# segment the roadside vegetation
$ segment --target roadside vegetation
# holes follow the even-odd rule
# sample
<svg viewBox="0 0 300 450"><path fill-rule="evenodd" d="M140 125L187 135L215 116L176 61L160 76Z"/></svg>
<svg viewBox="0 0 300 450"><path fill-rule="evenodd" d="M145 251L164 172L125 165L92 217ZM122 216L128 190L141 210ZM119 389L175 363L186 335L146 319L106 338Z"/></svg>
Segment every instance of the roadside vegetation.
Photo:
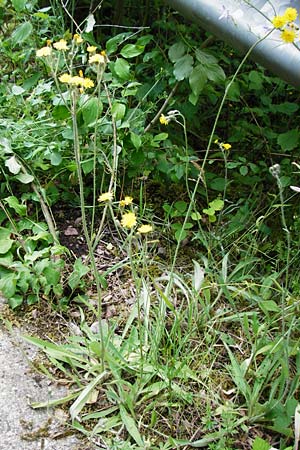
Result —
<svg viewBox="0 0 300 450"><path fill-rule="evenodd" d="M45 330L23 337L47 354L50 364L39 364L39 371L69 386L69 396L51 402L69 409L71 427L83 434L98 448L167 450L197 448L211 449L297 450L300 434L299 378L300 374L299 332L300 328L300 216L299 91L250 61L251 50L244 57L187 21L161 1L130 2L72 3L4 0L0 2L0 54L2 62L0 96L0 290L14 314L50 322L55 312L62 322L62 331L50 336ZM288 7L284 15L270 17L270 27L281 34L283 45L298 45L297 10ZM52 406L47 402L32 407Z"/></svg>

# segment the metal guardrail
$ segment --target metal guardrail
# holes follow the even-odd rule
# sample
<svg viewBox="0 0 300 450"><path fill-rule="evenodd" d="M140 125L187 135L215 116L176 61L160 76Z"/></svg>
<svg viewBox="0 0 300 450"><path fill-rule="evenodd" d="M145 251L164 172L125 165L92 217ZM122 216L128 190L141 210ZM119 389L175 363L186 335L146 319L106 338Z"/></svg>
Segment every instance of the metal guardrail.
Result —
<svg viewBox="0 0 300 450"><path fill-rule="evenodd" d="M300 0L292 0L288 1L280 0L267 1L261 0L167 0L168 3L186 17L199 24L201 27L227 42L234 48L243 52L248 51L252 45L268 33L273 27L271 20L275 15L281 15L289 7L296 8L300 15ZM276 29L264 40L257 45L251 54L251 58L270 70L284 80L298 88L300 84L300 40L290 43L283 42L280 37L281 31Z"/></svg>

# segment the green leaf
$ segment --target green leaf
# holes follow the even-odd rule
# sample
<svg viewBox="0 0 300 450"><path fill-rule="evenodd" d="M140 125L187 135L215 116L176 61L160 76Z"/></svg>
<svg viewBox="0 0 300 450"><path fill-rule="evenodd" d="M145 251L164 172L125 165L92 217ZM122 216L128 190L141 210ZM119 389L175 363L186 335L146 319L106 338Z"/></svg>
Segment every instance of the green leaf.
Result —
<svg viewBox="0 0 300 450"><path fill-rule="evenodd" d="M76 400L69 409L72 420L72 421L75 419L86 404L96 386L107 376L107 372L103 372L99 374L85 387Z"/></svg>
<svg viewBox="0 0 300 450"><path fill-rule="evenodd" d="M21 173L17 175L16 174L15 179L16 179L22 183L24 184L28 184L34 181L34 176L27 173Z"/></svg>
<svg viewBox="0 0 300 450"><path fill-rule="evenodd" d="M143 440L136 425L135 420L129 415L127 411L123 405L120 405L120 415L123 423L126 429L130 435L138 445L143 449L145 445Z"/></svg>
<svg viewBox="0 0 300 450"><path fill-rule="evenodd" d="M19 12L25 9L26 3L27 3L26 0L12 0L11 2L14 8L17 12Z"/></svg>
<svg viewBox="0 0 300 450"><path fill-rule="evenodd" d="M185 53L186 49L185 45L181 42L179 42L172 45L169 50L168 53L169 58L173 63L179 60Z"/></svg>
<svg viewBox="0 0 300 450"><path fill-rule="evenodd" d="M117 121L122 119L125 115L126 110L126 106L122 103L116 102L114 102L112 106L111 111L113 118Z"/></svg>
<svg viewBox="0 0 300 450"><path fill-rule="evenodd" d="M117 58L116 62L115 62L113 67L115 72L117 76L123 80L129 80L130 78L130 65L126 60L121 58Z"/></svg>
<svg viewBox="0 0 300 450"><path fill-rule="evenodd" d="M141 146L142 145L142 141L140 136L132 132L130 134L130 138L132 143L135 148L136 149L138 150Z"/></svg>
<svg viewBox="0 0 300 450"><path fill-rule="evenodd" d="M15 175L19 173L21 169L22 166L20 165L15 156L11 156L10 158L5 161L5 165L9 170L9 171Z"/></svg>
<svg viewBox="0 0 300 450"><path fill-rule="evenodd" d="M58 105L56 106L55 106L52 112L52 115L54 119L59 120L64 120L70 117L70 113L67 107L63 105Z"/></svg>
<svg viewBox="0 0 300 450"><path fill-rule="evenodd" d="M263 439L259 437L256 437L254 441L252 446L252 450L268 450L272 447L271 446L268 442Z"/></svg>
<svg viewBox="0 0 300 450"><path fill-rule="evenodd" d="M226 181L224 178L215 178L209 182L209 187L214 190L222 192L224 190Z"/></svg>
<svg viewBox="0 0 300 450"><path fill-rule="evenodd" d="M264 312L280 312L280 309L278 305L272 300L263 300L259 302L259 305Z"/></svg>
<svg viewBox="0 0 300 450"><path fill-rule="evenodd" d="M23 296L19 295L16 295L8 299L8 303L9 305L12 309L16 309L18 307L22 305L24 299Z"/></svg>
<svg viewBox="0 0 300 450"><path fill-rule="evenodd" d="M297 147L299 142L299 133L298 129L294 129L285 133L279 134L277 139L277 143L280 145L283 150L287 150L288 151L293 149Z"/></svg>
<svg viewBox="0 0 300 450"><path fill-rule="evenodd" d="M84 122L86 126L89 126L95 123L98 118L99 118L101 114L103 109L103 105L101 101L98 98L92 97L84 104L81 110Z"/></svg>
<svg viewBox="0 0 300 450"><path fill-rule="evenodd" d="M17 45L18 44L19 45L25 41L30 35L32 31L33 28L31 23L29 22L24 22L24 23L20 25L16 28L12 34L11 38L13 46Z"/></svg>
<svg viewBox="0 0 300 450"><path fill-rule="evenodd" d="M60 153L58 152L53 151L52 153L51 151L51 159L50 157L51 164L52 166L56 166L60 165L62 161L62 157Z"/></svg>
<svg viewBox="0 0 300 450"><path fill-rule="evenodd" d="M137 56L143 53L145 47L142 45L126 44L122 49L120 53L124 58L132 58Z"/></svg>
<svg viewBox="0 0 300 450"><path fill-rule="evenodd" d="M216 64L217 63L217 59L212 55L202 50L198 49L195 51L195 55L197 60L200 64L207 66L206 65Z"/></svg>
<svg viewBox="0 0 300 450"><path fill-rule="evenodd" d="M21 204L16 196L9 196L4 199L5 201L9 206L10 207L14 209L17 214L21 216L25 216L27 211L26 205ZM1 239L1 235L0 237Z"/></svg>
<svg viewBox="0 0 300 450"><path fill-rule="evenodd" d="M196 65L198 66L194 67L189 77L189 83L194 96L193 98L198 99L199 95L203 89L207 81L207 77L205 68L200 65ZM195 105L197 101L195 102L190 99L191 103Z"/></svg>
<svg viewBox="0 0 300 450"><path fill-rule="evenodd" d="M213 211L220 211L222 210L224 206L224 202L223 200L218 198L219 199L216 199L211 202L209 202L209 206L215 210Z"/></svg>
<svg viewBox="0 0 300 450"><path fill-rule="evenodd" d="M0 292L8 299L13 297L16 291L17 279L17 277L15 273L10 273L8 274L3 276L0 280Z"/></svg>
<svg viewBox="0 0 300 450"><path fill-rule="evenodd" d="M173 72L176 79L176 80L180 81L184 79L189 77L193 69L193 63L194 61L191 55L185 55L182 57L175 63Z"/></svg>
<svg viewBox="0 0 300 450"><path fill-rule="evenodd" d="M176 208L180 213L184 213L186 211L187 207L187 202L183 201L177 201L176 203L175 201L174 208Z"/></svg>
<svg viewBox="0 0 300 450"><path fill-rule="evenodd" d="M214 82L218 83L222 83L226 78L226 76L222 68L217 64L211 64L206 66L206 74L208 79Z"/></svg>
<svg viewBox="0 0 300 450"><path fill-rule="evenodd" d="M246 176L247 175L249 170L248 167L243 165L243 167L242 165L239 169L239 171L242 176Z"/></svg>
<svg viewBox="0 0 300 450"><path fill-rule="evenodd" d="M129 32L125 32L117 35L110 39L106 42L106 51L108 55L115 52L118 48L118 47L125 39L131 35L131 33Z"/></svg>

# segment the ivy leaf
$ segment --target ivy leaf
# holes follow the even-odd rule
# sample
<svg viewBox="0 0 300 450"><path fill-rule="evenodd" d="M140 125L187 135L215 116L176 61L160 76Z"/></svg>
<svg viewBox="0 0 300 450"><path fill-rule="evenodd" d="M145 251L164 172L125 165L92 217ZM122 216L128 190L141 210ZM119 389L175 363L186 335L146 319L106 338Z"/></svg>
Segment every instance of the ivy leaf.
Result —
<svg viewBox="0 0 300 450"><path fill-rule="evenodd" d="M192 56L190 55L185 55L179 59L175 64L173 72L176 79L176 80L181 81L186 78L188 78L191 73L193 69L193 63L194 61Z"/></svg>

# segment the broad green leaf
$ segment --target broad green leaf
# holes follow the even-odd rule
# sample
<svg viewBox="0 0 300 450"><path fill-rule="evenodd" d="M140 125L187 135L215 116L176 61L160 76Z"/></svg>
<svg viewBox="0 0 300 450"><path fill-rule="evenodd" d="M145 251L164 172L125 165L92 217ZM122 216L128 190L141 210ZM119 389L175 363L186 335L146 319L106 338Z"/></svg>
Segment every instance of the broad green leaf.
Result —
<svg viewBox="0 0 300 450"><path fill-rule="evenodd" d="M17 280L17 276L16 273L9 273L9 274L2 276L0 280L0 292L7 298L12 298L14 295L16 291Z"/></svg>
<svg viewBox="0 0 300 450"><path fill-rule="evenodd" d="M141 137L138 135L132 132L130 134L130 138L133 145L136 149L139 149L141 147L142 143Z"/></svg>
<svg viewBox="0 0 300 450"><path fill-rule="evenodd" d="M208 79L214 82L219 83L224 82L224 81L226 78L226 76L222 68L217 64L211 64L206 66L206 74Z"/></svg>
<svg viewBox="0 0 300 450"><path fill-rule="evenodd" d="M14 8L17 12L19 12L25 9L26 3L27 3L26 0L12 0L12 4Z"/></svg>
<svg viewBox="0 0 300 450"><path fill-rule="evenodd" d="M14 309L22 305L24 299L23 296L19 295L14 295L14 296L8 299L8 303L11 308Z"/></svg>
<svg viewBox="0 0 300 450"><path fill-rule="evenodd" d="M223 191L225 187L226 181L224 178L213 178L209 183L209 187L214 190L219 191Z"/></svg>
<svg viewBox="0 0 300 450"><path fill-rule="evenodd" d="M126 110L126 106L122 103L116 102L114 102L112 106L111 111L113 118L117 121L122 119L125 115Z"/></svg>
<svg viewBox="0 0 300 450"><path fill-rule="evenodd" d="M22 183L24 184L28 184L34 181L34 176L27 173L19 173L19 174L15 176L15 180L16 179Z"/></svg>
<svg viewBox="0 0 300 450"><path fill-rule="evenodd" d="M98 98L92 97L84 104L81 110L84 122L86 126L88 126L94 124L101 114L103 109L103 105L101 101Z"/></svg>
<svg viewBox="0 0 300 450"><path fill-rule="evenodd" d="M11 89L12 94L16 96L21 95L25 92L25 89L22 87L17 85L13 85Z"/></svg>
<svg viewBox="0 0 300 450"><path fill-rule="evenodd" d="M179 60L185 53L186 48L184 44L181 42L179 42L172 45L169 50L168 53L169 58L173 63Z"/></svg>
<svg viewBox="0 0 300 450"><path fill-rule="evenodd" d="M200 64L207 66L206 65L216 64L217 63L217 59L212 55L202 50L198 49L195 51L195 55L197 60Z"/></svg>
<svg viewBox="0 0 300 450"><path fill-rule="evenodd" d="M256 437L254 441L252 446L252 450L270 450L271 447L269 443L263 439L259 437Z"/></svg>
<svg viewBox="0 0 300 450"><path fill-rule="evenodd" d="M259 305L264 312L280 312L280 309L278 305L272 300L263 300L259 302Z"/></svg>
<svg viewBox="0 0 300 450"><path fill-rule="evenodd" d="M21 216L25 216L27 211L26 205L21 204L16 196L9 196L4 199L7 204L8 204L10 208L13 208L17 214Z"/></svg>
<svg viewBox="0 0 300 450"><path fill-rule="evenodd" d="M174 208L176 208L179 212L184 213L186 211L188 204L187 206L187 202L183 201L177 201L176 203L175 201Z"/></svg>
<svg viewBox="0 0 300 450"><path fill-rule="evenodd" d="M120 78L123 80L129 80L130 78L130 65L126 60L121 58L117 58L116 62L115 62L113 67L115 72L119 78Z"/></svg>
<svg viewBox="0 0 300 450"><path fill-rule="evenodd" d="M15 156L13 156L11 157L5 161L5 165L9 170L9 171L15 175L19 173L21 169L21 166L17 160Z"/></svg>
<svg viewBox="0 0 300 450"><path fill-rule="evenodd" d="M213 211L220 211L222 210L224 206L224 202L223 200L218 198L219 199L216 199L211 202L209 202L209 206L215 210Z"/></svg>
<svg viewBox="0 0 300 450"><path fill-rule="evenodd" d="M121 55L125 58L132 58L137 56L143 53L145 47L142 45L140 45L128 44L124 46L120 52Z"/></svg>
<svg viewBox="0 0 300 450"><path fill-rule="evenodd" d="M193 69L193 63L194 61L192 56L187 54L182 57L176 61L173 72L176 79L176 80L180 81L184 79L189 77Z"/></svg>
<svg viewBox="0 0 300 450"><path fill-rule="evenodd" d="M129 414L123 405L120 405L120 413L122 421L126 429L130 435L138 445L142 448L145 446L144 442L142 438L136 425L135 421Z"/></svg>
<svg viewBox="0 0 300 450"><path fill-rule="evenodd" d="M106 50L108 55L112 54L112 53L116 52L116 51L118 47L125 39L131 35L131 33L129 32L125 32L117 35L110 39L106 42Z"/></svg>
<svg viewBox="0 0 300 450"><path fill-rule="evenodd" d="M203 89L207 81L207 77L205 68L200 65L196 65L198 66L194 67L189 77L189 83L195 98L197 98L198 100L199 95ZM194 104L196 103L192 102L190 102Z"/></svg>
<svg viewBox="0 0 300 450"><path fill-rule="evenodd" d="M277 142L281 147L284 150L288 151L293 149L297 147L299 143L299 133L298 129L294 129L287 132L278 135Z"/></svg>
<svg viewBox="0 0 300 450"><path fill-rule="evenodd" d="M52 166L56 166L60 165L62 161L62 157L60 153L58 152L53 151L52 153L51 151L51 159L50 157L51 164Z"/></svg>
<svg viewBox="0 0 300 450"><path fill-rule="evenodd" d="M11 38L13 46L22 44L30 35L32 31L33 28L31 23L29 22L24 22L24 23L20 25L16 28L12 34Z"/></svg>
<svg viewBox="0 0 300 450"><path fill-rule="evenodd" d="M63 105L58 105L56 106L55 106L52 112L52 115L54 119L59 120L64 120L70 117L70 113L67 107Z"/></svg>
<svg viewBox="0 0 300 450"><path fill-rule="evenodd" d="M249 171L248 167L243 165L243 167L242 165L239 169L239 171L242 176L246 176L247 175Z"/></svg>

